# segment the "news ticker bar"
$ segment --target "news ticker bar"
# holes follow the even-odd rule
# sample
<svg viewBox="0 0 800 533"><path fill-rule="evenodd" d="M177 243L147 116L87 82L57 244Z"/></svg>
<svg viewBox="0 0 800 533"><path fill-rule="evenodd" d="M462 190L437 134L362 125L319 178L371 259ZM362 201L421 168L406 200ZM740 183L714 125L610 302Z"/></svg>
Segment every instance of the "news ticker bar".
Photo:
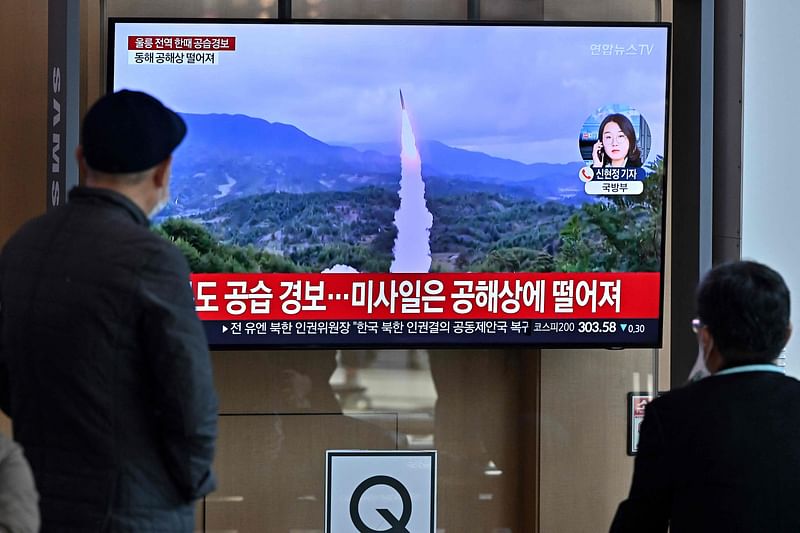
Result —
<svg viewBox="0 0 800 533"><path fill-rule="evenodd" d="M549 320L500 320L287 320L267 321L253 320L231 321L204 321L209 343L213 346L251 345L296 347L313 345L328 346L388 345L431 346L464 344L569 345L639 346L656 344L659 337L659 319L571 319Z"/></svg>
<svg viewBox="0 0 800 533"><path fill-rule="evenodd" d="M402 274L192 274L192 285L197 311L202 320L272 320L304 321L353 320L473 320L598 319L602 317L613 319L658 319L660 315L660 274L656 272L639 273L484 273Z"/></svg>

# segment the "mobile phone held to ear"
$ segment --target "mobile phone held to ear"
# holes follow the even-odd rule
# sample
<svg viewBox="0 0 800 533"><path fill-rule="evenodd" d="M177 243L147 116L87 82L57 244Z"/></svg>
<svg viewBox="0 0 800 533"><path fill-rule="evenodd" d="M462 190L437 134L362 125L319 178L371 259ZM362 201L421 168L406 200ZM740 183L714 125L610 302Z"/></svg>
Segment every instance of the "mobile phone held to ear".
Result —
<svg viewBox="0 0 800 533"><path fill-rule="evenodd" d="M601 167L604 163L604 151L602 142L600 142L598 146L597 151L598 160L600 161L601 165Z"/></svg>

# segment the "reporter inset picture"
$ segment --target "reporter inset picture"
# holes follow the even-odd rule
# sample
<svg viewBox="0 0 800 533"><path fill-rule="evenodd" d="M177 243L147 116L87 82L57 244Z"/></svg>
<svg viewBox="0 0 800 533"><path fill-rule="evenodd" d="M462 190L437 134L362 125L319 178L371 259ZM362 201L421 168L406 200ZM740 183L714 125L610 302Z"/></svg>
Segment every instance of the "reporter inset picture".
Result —
<svg viewBox="0 0 800 533"><path fill-rule="evenodd" d="M639 111L628 105L616 104L609 104L598 109L586 119L579 134L579 148L582 160L589 166L596 168L606 167L627 168L640 168L647 161L652 141L650 129L645 119Z"/></svg>

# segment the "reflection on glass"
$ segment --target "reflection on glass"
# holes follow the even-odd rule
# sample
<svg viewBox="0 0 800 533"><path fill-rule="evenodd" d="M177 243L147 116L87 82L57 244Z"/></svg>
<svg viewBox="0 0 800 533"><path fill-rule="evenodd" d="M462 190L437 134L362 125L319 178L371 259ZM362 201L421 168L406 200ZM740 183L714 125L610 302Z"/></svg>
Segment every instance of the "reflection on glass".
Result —
<svg viewBox="0 0 800 533"><path fill-rule="evenodd" d="M514 432L509 416L514 404L507 401L513 386L513 366L505 355L496 351L480 350L447 351L439 350L346 350L337 353L338 366L331 378L331 384L345 414L368 413L396 413L398 420L399 444L414 449L436 449L439 453L438 488L439 498L438 528L445 531L497 531L512 523L516 477L505 473L503 465L509 465L510 438Z"/></svg>
<svg viewBox="0 0 800 533"><path fill-rule="evenodd" d="M395 449L406 445L397 433L397 414L363 411L344 414L329 380L337 366L335 350L308 352L245 352L229 353L216 359L222 400L216 469L219 480L218 490L206 502L206 530L263 531L321 531L324 514L325 451L329 449Z"/></svg>

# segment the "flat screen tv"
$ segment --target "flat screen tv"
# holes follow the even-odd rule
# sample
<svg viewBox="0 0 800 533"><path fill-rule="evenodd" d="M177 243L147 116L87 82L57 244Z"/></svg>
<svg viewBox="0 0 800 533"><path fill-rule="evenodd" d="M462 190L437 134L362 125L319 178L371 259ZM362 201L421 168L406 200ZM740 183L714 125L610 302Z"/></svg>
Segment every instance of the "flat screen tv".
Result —
<svg viewBox="0 0 800 533"><path fill-rule="evenodd" d="M230 20L111 19L109 36L108 90L133 89L149 92L183 115L189 134L174 154L170 204L154 219L154 229L176 242L190 263L197 308L213 347L425 347L468 346L655 347L661 344L664 259L665 174L669 25Z"/></svg>

